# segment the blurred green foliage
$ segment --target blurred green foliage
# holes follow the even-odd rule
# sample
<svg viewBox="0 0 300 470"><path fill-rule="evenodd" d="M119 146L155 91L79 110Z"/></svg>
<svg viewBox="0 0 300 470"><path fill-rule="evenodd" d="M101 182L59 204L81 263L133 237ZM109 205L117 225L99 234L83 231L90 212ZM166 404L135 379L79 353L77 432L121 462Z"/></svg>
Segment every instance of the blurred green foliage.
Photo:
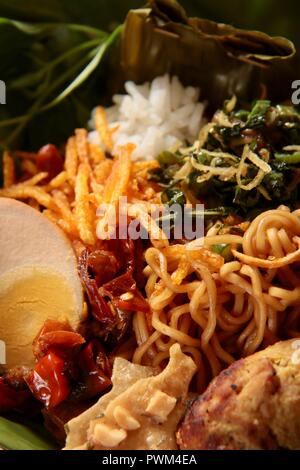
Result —
<svg viewBox="0 0 300 470"><path fill-rule="evenodd" d="M74 23L108 31L113 31L117 25L123 22L129 9L142 7L149 0L0 0L0 77L7 85L7 106L0 108L0 139L5 138L6 145L16 142L25 127L27 131L26 138L22 145L37 149L47 138L54 142L62 142L65 136L70 134L78 122L86 122L91 108L100 101L100 96L104 96L103 87L93 85L101 82L101 68L68 100L60 103L60 112L50 108L37 119L31 120L37 111L32 103L36 103L37 109L50 104L75 80L80 71L93 58L88 55L96 49L94 44L77 56L77 46L82 48L85 40L88 44L92 33L72 28L67 24ZM297 23L300 9L298 0L214 0L179 0L190 16L197 16L235 25L239 27L262 30L274 35L284 35L294 40L300 46L300 31ZM37 28L27 28L27 22L54 23L51 27L40 24ZM64 60L59 59L58 68L51 65L62 56ZM56 88L52 93L49 83ZM49 128L53 130L53 135L49 135ZM14 23L6 18L20 21Z"/></svg>
<svg viewBox="0 0 300 470"><path fill-rule="evenodd" d="M272 35L279 36L284 36L294 41L298 49L300 49L300 33L299 24L300 4L299 0L203 0L182 0L182 4L187 8L189 14L203 16L213 20L228 23L240 27L248 29L256 29L264 31Z"/></svg>
<svg viewBox="0 0 300 470"><path fill-rule="evenodd" d="M300 0L180 0L182 4L191 16L200 16L246 28L263 30L273 35L282 35L294 40L300 50L300 30L299 26ZM0 0L0 16L7 16L22 20L35 21L52 21L73 22L89 24L106 29L112 29L116 23L122 22L129 8L135 8L144 5L147 1L139 0L27 0ZM86 8L82 8L83 3Z"/></svg>

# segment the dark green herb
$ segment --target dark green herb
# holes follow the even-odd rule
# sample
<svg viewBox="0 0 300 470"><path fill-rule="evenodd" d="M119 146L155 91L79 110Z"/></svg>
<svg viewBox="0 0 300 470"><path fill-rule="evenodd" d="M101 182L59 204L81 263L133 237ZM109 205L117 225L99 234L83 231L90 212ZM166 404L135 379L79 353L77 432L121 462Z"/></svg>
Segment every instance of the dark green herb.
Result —
<svg viewBox="0 0 300 470"><path fill-rule="evenodd" d="M256 190L255 189L251 191L246 191L236 186L233 202L236 205L238 205L245 215L248 211L248 210L258 205L261 198L261 197L260 193Z"/></svg>
<svg viewBox="0 0 300 470"><path fill-rule="evenodd" d="M241 110L234 111L233 114L234 118L235 118L243 122L246 122L248 119L249 113L250 112L243 109L239 109Z"/></svg>
<svg viewBox="0 0 300 470"><path fill-rule="evenodd" d="M162 194L161 199L164 204L168 204L170 206L174 205L178 205L182 207L186 204L186 198L183 191L179 189L175 188L167 188Z"/></svg>
<svg viewBox="0 0 300 470"><path fill-rule="evenodd" d="M267 112L269 111L271 103L269 100L257 100L251 111L245 124L245 128L246 127L250 129L256 129L264 126L266 121Z"/></svg>
<svg viewBox="0 0 300 470"><path fill-rule="evenodd" d="M192 216L196 218L197 217L204 217L208 220L212 219L225 217L233 214L234 212L231 207L230 207L221 206L216 208L210 209L205 209L202 211L195 210L191 211Z"/></svg>
<svg viewBox="0 0 300 470"><path fill-rule="evenodd" d="M230 125L224 125L224 120L218 111L215 115L215 122L201 150L194 150L188 155L183 156L166 153L159 157L160 169L156 171L157 181L161 181L166 186L165 195L170 187L174 194L184 192L187 187L196 199L205 203L206 208L210 209L222 205L229 207L243 217L247 217L254 211L275 207L283 203L293 207L297 206L298 190L300 179L300 152L290 153L284 150L287 145L299 145L300 137L300 115L297 109L292 106L274 105L268 100L258 100L248 109L234 110L226 116ZM240 187L235 176L225 179L217 175L213 175L203 180L204 172L194 167L184 181L176 181L175 175L189 157L192 163L209 166L213 163L215 167L222 169L233 167L238 168L246 142L249 147L259 158L263 159L264 153L260 153L263 149L269 153L268 164L271 170L265 174L260 184L251 190L246 190ZM243 186L251 183L258 173L258 167L251 162L247 161L247 169L242 178ZM233 157L228 159L228 153Z"/></svg>
<svg viewBox="0 0 300 470"><path fill-rule="evenodd" d="M224 145L228 145L232 139L240 137L241 133L241 128L240 124L238 124L231 127L216 127L216 129L219 133L223 141Z"/></svg>
<svg viewBox="0 0 300 470"><path fill-rule="evenodd" d="M225 262L230 262L233 258L231 250L231 245L225 244L218 244L212 246L212 251L222 256L223 257Z"/></svg>
<svg viewBox="0 0 300 470"><path fill-rule="evenodd" d="M292 165L299 165L300 163L300 152L297 152L293 154L281 154L275 153L275 159L279 161L279 162L283 162Z"/></svg>
<svg viewBox="0 0 300 470"><path fill-rule="evenodd" d="M168 151L164 151L158 155L157 159L161 167L166 168L170 167L168 166L179 164L183 162L183 157L174 153Z"/></svg>
<svg viewBox="0 0 300 470"><path fill-rule="evenodd" d="M208 209L198 210L192 209L190 212L191 217L196 218L205 218L208 220L210 220L231 215L232 215L232 208L230 207L219 207L212 209ZM171 220L169 219L173 217L173 214L168 214L162 217L156 220L160 221L165 220Z"/></svg>

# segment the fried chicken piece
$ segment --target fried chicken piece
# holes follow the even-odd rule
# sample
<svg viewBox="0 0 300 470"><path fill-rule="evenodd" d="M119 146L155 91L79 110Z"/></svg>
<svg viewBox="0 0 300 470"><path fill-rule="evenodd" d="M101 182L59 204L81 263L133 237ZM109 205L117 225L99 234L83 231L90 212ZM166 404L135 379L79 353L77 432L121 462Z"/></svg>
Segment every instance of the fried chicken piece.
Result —
<svg viewBox="0 0 300 470"><path fill-rule="evenodd" d="M300 449L300 361L296 360L300 357L299 341L292 340L278 343L249 357L236 362L214 379L204 394L197 398L189 408L177 433L177 442L181 450L245 450Z"/></svg>

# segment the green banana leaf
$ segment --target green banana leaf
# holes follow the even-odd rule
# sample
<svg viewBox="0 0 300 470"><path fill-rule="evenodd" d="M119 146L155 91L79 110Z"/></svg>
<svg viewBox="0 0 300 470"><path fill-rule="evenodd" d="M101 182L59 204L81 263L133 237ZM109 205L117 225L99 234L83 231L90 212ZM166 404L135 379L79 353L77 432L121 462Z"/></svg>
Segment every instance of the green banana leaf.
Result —
<svg viewBox="0 0 300 470"><path fill-rule="evenodd" d="M151 79L155 76L167 72L178 75L184 83L200 86L204 97L208 99L212 107L218 107L225 98L235 93L243 99L250 100L260 95L262 82L268 87L268 96L280 100L291 97L291 81L296 78L295 49L290 41L280 38L272 38L262 33L245 31L206 20L190 19L176 1L169 0L151 1L147 8L130 11L125 22L125 31L120 41L120 29L111 36L93 26L79 26L73 23L38 23L18 22L5 18L0 18L0 78L7 84L7 105L0 107L0 139L3 144L13 148L26 148L35 150L46 142L62 144L77 126L85 126L91 109L99 103L106 103L114 92L120 91L125 80L130 78L138 82ZM23 12L19 2L7 2L0 0L0 6L20 18ZM37 8L35 18L50 17L49 2L45 1ZM62 19L70 18L70 12L63 0L58 12ZM36 0L30 0L29 5L36 6ZM108 57L113 66L108 67ZM100 48L104 45L104 55Z"/></svg>
<svg viewBox="0 0 300 470"><path fill-rule="evenodd" d="M107 30L112 26L117 24L123 22L128 10L132 8L138 8L144 5L147 0L77 0L73 1L69 0L26 0L26 2L22 0L0 0L0 16L10 17L21 21L36 22L55 22L85 24Z"/></svg>
<svg viewBox="0 0 300 470"><path fill-rule="evenodd" d="M86 125L92 108L100 101L102 96L99 78L103 58L111 45L120 35L121 29L117 28L111 34L89 26L66 23L30 23L11 20L7 18L0 18L0 78L5 82L7 91L6 105L0 106L0 139L2 144L10 148L30 148L35 151L46 142L63 143L76 127Z"/></svg>
<svg viewBox="0 0 300 470"><path fill-rule="evenodd" d="M11 450L53 450L57 449L43 428L34 424L25 425L2 417L0 417L0 448Z"/></svg>
<svg viewBox="0 0 300 470"><path fill-rule="evenodd" d="M260 96L262 92L262 85L266 85L268 98L280 101L291 98L291 82L298 77L295 56L295 48L292 42L284 38L269 36L263 32L241 30L225 24L220 24L207 20L188 17L182 7L175 0L149 0L149 8L130 11L126 19L122 45L122 62L125 78L140 82L148 80L167 72L178 75L185 84L200 86L204 97L208 99L213 108L220 106L225 99L235 94L241 99L250 101Z"/></svg>

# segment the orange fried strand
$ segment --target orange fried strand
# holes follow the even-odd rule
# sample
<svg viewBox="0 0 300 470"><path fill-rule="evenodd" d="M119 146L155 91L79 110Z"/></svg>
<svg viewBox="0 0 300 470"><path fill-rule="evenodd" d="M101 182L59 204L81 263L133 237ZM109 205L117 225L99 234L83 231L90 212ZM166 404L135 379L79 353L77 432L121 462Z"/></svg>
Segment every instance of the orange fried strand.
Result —
<svg viewBox="0 0 300 470"><path fill-rule="evenodd" d="M65 168L68 176L69 181L74 184L77 172L78 164L78 157L76 145L75 137L70 137L68 140L66 148L65 164Z"/></svg>
<svg viewBox="0 0 300 470"><path fill-rule="evenodd" d="M88 134L86 129L76 129L75 132L75 138L78 157L80 162L83 163L88 164L89 162L89 153L88 138Z"/></svg>
<svg viewBox="0 0 300 470"><path fill-rule="evenodd" d="M104 108L100 106L96 108L95 115L95 127L97 131L99 134L101 141L109 152L111 152L113 148L112 132L109 128L107 120L106 113Z"/></svg>
<svg viewBox="0 0 300 470"><path fill-rule="evenodd" d="M132 144L127 144L118 148L118 153L115 160L111 173L105 185L103 194L103 198L104 202L112 204L117 204L119 197L125 194L127 189L130 177L131 168L132 164L131 159L131 155L134 150L135 146Z"/></svg>
<svg viewBox="0 0 300 470"><path fill-rule="evenodd" d="M15 170L14 161L11 155L6 151L3 154L3 184L4 188L8 188L9 187L15 183Z"/></svg>
<svg viewBox="0 0 300 470"><path fill-rule="evenodd" d="M96 241L93 226L93 217L92 210L90 206L89 197L89 188L88 184L89 178L89 166L85 164L80 164L76 178L75 189L75 207L74 211L77 224L78 231L80 235L81 240L85 243L89 245L94 245L95 241Z"/></svg>

